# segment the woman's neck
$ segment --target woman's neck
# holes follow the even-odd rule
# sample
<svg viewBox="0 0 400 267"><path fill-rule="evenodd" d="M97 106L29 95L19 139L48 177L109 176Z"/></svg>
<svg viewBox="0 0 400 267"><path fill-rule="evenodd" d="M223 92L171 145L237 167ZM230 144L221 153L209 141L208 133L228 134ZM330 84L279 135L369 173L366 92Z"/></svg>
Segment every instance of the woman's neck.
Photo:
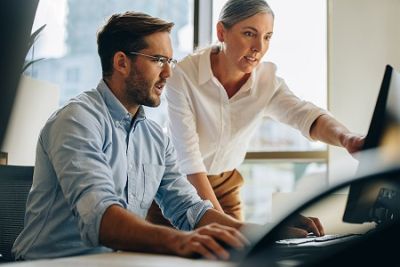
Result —
<svg viewBox="0 0 400 267"><path fill-rule="evenodd" d="M225 55L219 50L214 51L214 49L211 53L211 67L213 74L223 86L229 98L235 95L240 89L250 76L250 73L244 73L236 69L231 63L227 61Z"/></svg>

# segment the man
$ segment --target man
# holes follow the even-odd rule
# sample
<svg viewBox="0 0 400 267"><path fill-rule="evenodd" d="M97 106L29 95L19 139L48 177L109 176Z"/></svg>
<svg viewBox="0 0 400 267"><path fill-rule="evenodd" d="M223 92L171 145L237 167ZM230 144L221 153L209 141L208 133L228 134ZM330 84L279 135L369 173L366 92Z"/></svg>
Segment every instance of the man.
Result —
<svg viewBox="0 0 400 267"><path fill-rule="evenodd" d="M98 52L102 63L103 77L96 90L85 92L72 100L53 115L46 124L40 135L32 189L28 197L25 227L14 244L13 251L17 259L29 259L48 258L108 251L114 249L172 254L183 256L191 256L196 253L210 259L226 259L230 256L218 241L222 241L232 247L240 248L248 244L246 239L237 229L241 228L241 223L213 209L210 202L201 200L185 177L179 172L173 147L158 125L146 119L142 105L154 107L160 105L160 96L173 65L171 41L169 34L173 24L142 13L129 12L113 15L98 33ZM152 224L144 220L153 199L159 204L164 215L175 227L185 231ZM322 227L310 218L305 229L318 233L322 232Z"/></svg>

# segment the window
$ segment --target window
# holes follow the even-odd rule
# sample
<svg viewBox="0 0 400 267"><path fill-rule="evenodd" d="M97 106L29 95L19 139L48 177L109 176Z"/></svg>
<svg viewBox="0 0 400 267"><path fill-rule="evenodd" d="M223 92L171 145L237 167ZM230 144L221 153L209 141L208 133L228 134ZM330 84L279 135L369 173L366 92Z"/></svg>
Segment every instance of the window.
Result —
<svg viewBox="0 0 400 267"><path fill-rule="evenodd" d="M241 195L244 207L244 215L247 221L258 223L267 223L274 222L272 202L274 193L303 192L311 193L315 190L320 190L327 186L327 166L325 162L321 160L298 160L294 161L286 160L247 160L240 166L239 170L245 180Z"/></svg>
<svg viewBox="0 0 400 267"><path fill-rule="evenodd" d="M75 83L79 82L79 69L77 68L68 68L66 72L66 76L65 81L68 82Z"/></svg>
<svg viewBox="0 0 400 267"><path fill-rule="evenodd" d="M38 79L49 81L59 86L61 91L60 105L81 92L96 87L101 75L101 67L99 58L97 54L96 33L107 17L114 13L130 10L145 12L154 16L160 17L168 21L173 21L175 25L171 34L175 58L179 59L193 51L193 0L100 0L95 2L88 0L40 0L33 28L35 30L46 23L46 25L35 45L35 58L46 58L34 64L34 72L28 70L28 74ZM147 115L161 124L165 124L166 105L164 100L158 109L148 109Z"/></svg>

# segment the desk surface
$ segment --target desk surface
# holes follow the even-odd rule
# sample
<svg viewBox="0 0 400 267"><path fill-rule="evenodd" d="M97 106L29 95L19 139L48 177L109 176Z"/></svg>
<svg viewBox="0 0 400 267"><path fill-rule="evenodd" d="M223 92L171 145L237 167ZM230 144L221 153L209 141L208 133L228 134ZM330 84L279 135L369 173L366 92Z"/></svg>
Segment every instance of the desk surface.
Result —
<svg viewBox="0 0 400 267"><path fill-rule="evenodd" d="M310 216L319 218L325 229L325 234L336 234L359 233L363 233L375 227L375 223L354 224L346 223L342 220L347 200L347 194L343 193L333 193L320 200L301 212L305 216ZM292 209L301 203L308 197L303 193L278 193L274 195L273 202L273 216L279 218L284 218L288 210Z"/></svg>
<svg viewBox="0 0 400 267"><path fill-rule="evenodd" d="M127 252L116 252L110 253L89 255L54 259L41 260L10 263L1 265L1 267L54 267L52 266L63 267L77 266L94 267L108 266L119 267L188 267L186 266L194 267L199 266L214 267L233 267L237 264L230 262L214 261L195 259L189 259L173 256Z"/></svg>

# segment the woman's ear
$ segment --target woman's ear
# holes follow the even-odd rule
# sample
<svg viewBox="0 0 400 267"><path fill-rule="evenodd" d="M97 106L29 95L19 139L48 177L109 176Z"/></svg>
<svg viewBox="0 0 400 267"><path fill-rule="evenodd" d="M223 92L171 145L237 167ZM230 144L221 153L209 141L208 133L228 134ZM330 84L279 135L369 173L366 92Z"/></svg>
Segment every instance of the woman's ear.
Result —
<svg viewBox="0 0 400 267"><path fill-rule="evenodd" d="M131 62L129 58L124 52L120 51L119 51L115 53L113 57L113 65L114 71L115 71L119 73L123 76L125 77L129 75L130 71L130 66Z"/></svg>
<svg viewBox="0 0 400 267"><path fill-rule="evenodd" d="M226 30L222 22L221 21L217 23L216 27L217 37L219 42L224 42L224 38L225 30Z"/></svg>

